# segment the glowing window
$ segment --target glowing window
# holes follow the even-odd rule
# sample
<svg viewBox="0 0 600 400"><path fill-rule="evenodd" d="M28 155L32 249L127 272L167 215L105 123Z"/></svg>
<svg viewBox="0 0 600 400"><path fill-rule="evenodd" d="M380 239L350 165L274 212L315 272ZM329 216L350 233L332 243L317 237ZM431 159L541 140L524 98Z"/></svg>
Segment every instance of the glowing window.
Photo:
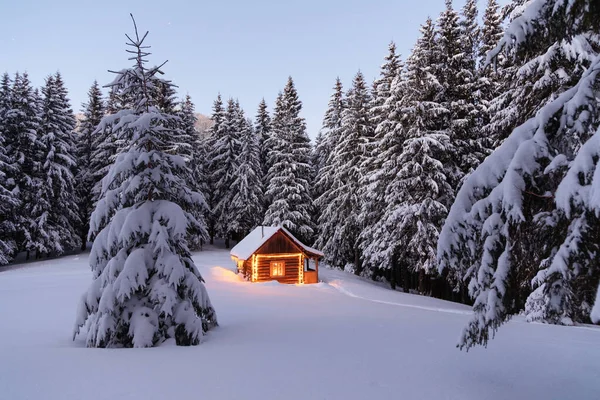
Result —
<svg viewBox="0 0 600 400"><path fill-rule="evenodd" d="M285 276L285 262L283 261L271 261L270 264L270 276L273 277L281 277Z"/></svg>

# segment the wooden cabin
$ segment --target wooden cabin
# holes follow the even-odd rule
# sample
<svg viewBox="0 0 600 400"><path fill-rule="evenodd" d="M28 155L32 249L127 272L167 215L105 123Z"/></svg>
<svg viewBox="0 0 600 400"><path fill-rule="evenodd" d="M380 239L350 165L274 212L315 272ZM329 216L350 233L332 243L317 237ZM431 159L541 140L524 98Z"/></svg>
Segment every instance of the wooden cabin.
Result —
<svg viewBox="0 0 600 400"><path fill-rule="evenodd" d="M281 283L296 284L318 283L318 262L323 253L305 245L296 238L286 229L282 227L265 227L259 226L230 250L231 257L236 263L238 271L252 282L259 282L276 280Z"/></svg>

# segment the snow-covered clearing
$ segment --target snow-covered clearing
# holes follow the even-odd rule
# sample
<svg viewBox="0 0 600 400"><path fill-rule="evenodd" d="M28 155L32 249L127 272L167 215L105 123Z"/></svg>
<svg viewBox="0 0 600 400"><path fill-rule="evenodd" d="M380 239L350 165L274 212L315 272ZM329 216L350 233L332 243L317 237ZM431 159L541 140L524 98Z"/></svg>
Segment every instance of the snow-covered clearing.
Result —
<svg viewBox="0 0 600 400"><path fill-rule="evenodd" d="M475 348L467 354L456 349L454 345L470 314L468 307L433 299L394 292L338 271L321 270L321 278L327 282L315 285L293 286L274 283L252 284L242 281L232 272L234 266L225 250L210 249L194 254L219 317L220 327L210 332L201 346L185 348L167 345L151 349L87 349L81 339L70 341L77 301L90 282L91 274L84 255L34 263L0 272L0 399L96 400L137 399L329 399L598 399L600 395L600 330L595 327L576 328L512 322L503 328L487 349Z"/></svg>

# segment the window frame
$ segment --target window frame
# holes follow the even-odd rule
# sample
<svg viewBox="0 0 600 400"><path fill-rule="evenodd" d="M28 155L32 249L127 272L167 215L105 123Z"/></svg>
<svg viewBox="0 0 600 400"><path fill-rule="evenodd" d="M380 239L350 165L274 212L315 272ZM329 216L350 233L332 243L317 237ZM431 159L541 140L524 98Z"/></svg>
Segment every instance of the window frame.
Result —
<svg viewBox="0 0 600 400"><path fill-rule="evenodd" d="M270 261L270 277L273 278L281 278L285 277L285 273L286 265L285 261L281 260L272 260L274 261ZM274 264L282 264L282 266L281 271L282 271L281 275L277 274L274 274L273 271Z"/></svg>

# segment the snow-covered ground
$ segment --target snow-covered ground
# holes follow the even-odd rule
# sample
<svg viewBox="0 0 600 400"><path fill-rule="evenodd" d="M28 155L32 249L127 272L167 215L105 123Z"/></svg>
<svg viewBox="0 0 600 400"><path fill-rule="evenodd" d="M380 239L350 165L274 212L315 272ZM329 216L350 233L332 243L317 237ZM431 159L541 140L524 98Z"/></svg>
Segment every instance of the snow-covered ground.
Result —
<svg viewBox="0 0 600 400"><path fill-rule="evenodd" d="M145 399L302 399L513 399L600 399L600 329L593 327L564 327L525 323L517 320L504 327L487 349L477 348L465 354L454 347L459 334L469 317L469 308L435 299L394 292L338 271L321 271L322 284L291 286L274 283L252 284L242 281L232 272L234 266L225 250L210 249L195 255L219 318L220 327L210 332L201 346L183 348L167 344L154 349L87 349L81 340L70 341L77 301L90 282L91 274L84 255L33 263L0 272L0 399L88 400Z"/></svg>

